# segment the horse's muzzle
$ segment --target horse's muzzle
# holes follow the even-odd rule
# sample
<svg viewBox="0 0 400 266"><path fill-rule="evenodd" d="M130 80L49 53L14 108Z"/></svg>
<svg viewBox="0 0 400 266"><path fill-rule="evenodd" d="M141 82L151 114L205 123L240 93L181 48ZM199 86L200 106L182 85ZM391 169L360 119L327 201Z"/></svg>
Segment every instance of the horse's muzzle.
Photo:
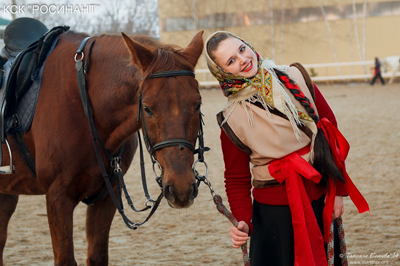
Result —
<svg viewBox="0 0 400 266"><path fill-rule="evenodd" d="M193 183L188 186L188 187L184 189L176 187L173 183L168 183L164 184L163 190L164 192L164 196L167 200L169 205L174 208L186 208L190 207L193 203L198 194L198 189L197 185L193 180Z"/></svg>

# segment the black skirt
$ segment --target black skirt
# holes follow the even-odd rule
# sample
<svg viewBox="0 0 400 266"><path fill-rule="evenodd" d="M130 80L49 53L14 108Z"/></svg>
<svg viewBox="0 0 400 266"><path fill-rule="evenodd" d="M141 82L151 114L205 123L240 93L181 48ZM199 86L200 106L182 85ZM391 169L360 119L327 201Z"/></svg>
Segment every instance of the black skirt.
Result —
<svg viewBox="0 0 400 266"><path fill-rule="evenodd" d="M291 214L289 206L277 206L261 204L254 200L253 205L253 215L252 219L253 227L253 233L250 240L250 252L251 266L294 266L294 238ZM312 202L312 207L322 234L323 234L323 219L324 197L321 197L319 200ZM337 230L335 230L335 265L341 265L339 254L340 252Z"/></svg>

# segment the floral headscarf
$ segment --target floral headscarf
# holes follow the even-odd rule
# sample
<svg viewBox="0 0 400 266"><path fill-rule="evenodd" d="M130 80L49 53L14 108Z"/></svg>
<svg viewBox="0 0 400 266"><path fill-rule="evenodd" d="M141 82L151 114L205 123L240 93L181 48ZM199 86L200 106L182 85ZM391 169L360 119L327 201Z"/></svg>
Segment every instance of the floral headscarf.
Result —
<svg viewBox="0 0 400 266"><path fill-rule="evenodd" d="M220 31L213 34L207 39L206 43L206 47L209 41L218 33L227 33L233 37L237 38L249 47L256 54L257 60L257 68L258 70L255 76L251 78L246 78L242 76L233 74L225 71L217 64L212 60L208 53L206 48L206 53L207 64L211 73L218 81L223 92L226 97L235 95L235 94L243 89L248 86L251 85L261 92L265 87L269 88L273 87L272 86L271 74L265 69L263 74L261 66L263 59L249 43L235 35L231 33L227 32ZM262 92L264 98L268 92Z"/></svg>
<svg viewBox="0 0 400 266"><path fill-rule="evenodd" d="M286 86L281 83L274 70L274 68L290 76L290 75L287 71L289 66L278 66L271 60L264 60L249 43L237 36L229 32L223 31L218 31L209 36L205 43L205 54L208 67L212 75L217 79L224 94L228 99L228 105L225 109L233 104L237 107L237 104L244 104L243 98L239 101L229 101L234 96L240 92L251 88L254 92L250 97L244 100L261 102L266 110L268 112L268 108L277 109L287 116L297 137L300 138L300 132L297 125L303 125L303 122L309 123L314 121L304 112L297 108L291 100L284 88ZM207 44L217 33L226 33L240 40L254 51L257 57L258 62L257 63L258 70L255 76L251 78L246 78L242 76L226 72L217 64L212 60L207 50ZM223 123L227 121L230 114L227 115ZM252 119L249 117L250 125Z"/></svg>

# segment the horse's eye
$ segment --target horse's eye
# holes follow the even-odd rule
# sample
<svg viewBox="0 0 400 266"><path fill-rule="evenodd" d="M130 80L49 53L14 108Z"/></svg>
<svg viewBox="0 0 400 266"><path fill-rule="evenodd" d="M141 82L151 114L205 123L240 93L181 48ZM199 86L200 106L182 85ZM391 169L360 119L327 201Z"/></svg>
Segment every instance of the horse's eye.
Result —
<svg viewBox="0 0 400 266"><path fill-rule="evenodd" d="M149 107L145 106L143 108L146 114L150 116L154 115L153 114Z"/></svg>
<svg viewBox="0 0 400 266"><path fill-rule="evenodd" d="M201 104L202 103L198 103L197 105L196 103L195 109L195 113L199 113L200 112Z"/></svg>

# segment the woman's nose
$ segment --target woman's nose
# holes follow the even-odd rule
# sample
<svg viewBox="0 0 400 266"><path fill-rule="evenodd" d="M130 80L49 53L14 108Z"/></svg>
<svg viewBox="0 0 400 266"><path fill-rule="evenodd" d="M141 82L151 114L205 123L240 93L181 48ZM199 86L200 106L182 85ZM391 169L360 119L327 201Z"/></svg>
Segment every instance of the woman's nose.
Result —
<svg viewBox="0 0 400 266"><path fill-rule="evenodd" d="M247 60L246 59L244 56L240 55L238 58L241 65L245 64Z"/></svg>

